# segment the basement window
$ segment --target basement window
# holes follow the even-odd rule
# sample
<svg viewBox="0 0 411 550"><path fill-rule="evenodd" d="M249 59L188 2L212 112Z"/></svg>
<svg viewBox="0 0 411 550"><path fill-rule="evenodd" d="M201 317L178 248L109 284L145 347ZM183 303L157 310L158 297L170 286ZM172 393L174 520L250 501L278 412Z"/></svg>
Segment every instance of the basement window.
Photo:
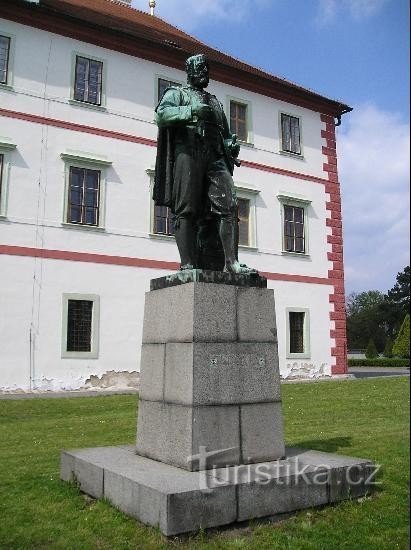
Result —
<svg viewBox="0 0 411 550"><path fill-rule="evenodd" d="M99 297L95 295L63 294L63 318L62 341L62 357L66 358L70 357L75 358L98 358L98 335L99 313Z"/></svg>
<svg viewBox="0 0 411 550"><path fill-rule="evenodd" d="M287 358L291 359L292 358L310 358L310 338L309 315L309 310L302 308L287 308L286 312L287 334Z"/></svg>

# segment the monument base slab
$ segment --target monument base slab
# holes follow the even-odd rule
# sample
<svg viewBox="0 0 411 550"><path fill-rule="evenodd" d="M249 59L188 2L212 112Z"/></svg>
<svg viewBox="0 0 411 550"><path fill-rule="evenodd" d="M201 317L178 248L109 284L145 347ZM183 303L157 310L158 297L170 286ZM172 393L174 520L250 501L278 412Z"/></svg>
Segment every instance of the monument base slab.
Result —
<svg viewBox="0 0 411 550"><path fill-rule="evenodd" d="M375 466L369 460L295 448L287 448L285 459L276 461L228 467L192 472L137 455L134 446L103 447L61 452L61 478L66 481L76 481L82 491L95 498L104 498L120 510L146 524L158 527L164 535L171 536L258 518L268 517L332 503L351 498L358 498L370 492L374 483Z"/></svg>

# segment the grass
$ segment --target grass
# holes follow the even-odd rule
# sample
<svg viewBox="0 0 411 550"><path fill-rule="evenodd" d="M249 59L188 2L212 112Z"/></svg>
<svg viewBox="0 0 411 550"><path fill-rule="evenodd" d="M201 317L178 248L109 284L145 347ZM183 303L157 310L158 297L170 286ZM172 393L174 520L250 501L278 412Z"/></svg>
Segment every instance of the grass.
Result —
<svg viewBox="0 0 411 550"><path fill-rule="evenodd" d="M314 510L303 511L290 518L275 524L256 521L244 527L166 540L157 529L147 527L127 517L103 501L86 499L75 486L59 481L59 453L62 448L74 448L134 442L137 397L128 395L105 397L0 401L0 549L46 548L83 549L164 549L168 548L223 549L253 548L264 549L333 549L337 548L362 549L408 548L409 395L408 380L404 378L390 378L287 385L282 387L287 443L316 449L372 459L383 466L381 489L372 497Z"/></svg>

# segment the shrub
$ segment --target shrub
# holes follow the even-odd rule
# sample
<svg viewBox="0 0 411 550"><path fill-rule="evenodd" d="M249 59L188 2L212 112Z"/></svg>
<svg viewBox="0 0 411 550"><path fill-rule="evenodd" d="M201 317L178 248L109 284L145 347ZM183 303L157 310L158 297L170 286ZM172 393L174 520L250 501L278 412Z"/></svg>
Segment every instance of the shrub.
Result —
<svg viewBox="0 0 411 550"><path fill-rule="evenodd" d="M386 358L392 358L393 356L392 347L393 349L393 342L391 338L389 336L386 341L385 346L383 353L383 356Z"/></svg>
<svg viewBox="0 0 411 550"><path fill-rule="evenodd" d="M348 366L351 367L399 367L404 368L409 367L410 363L410 359L391 358L393 359L384 358L378 359L348 359Z"/></svg>
<svg viewBox="0 0 411 550"><path fill-rule="evenodd" d="M378 357L378 352L376 348L375 344L372 338L371 338L368 343L368 345L365 352L365 355L367 359L373 359Z"/></svg>
<svg viewBox="0 0 411 550"><path fill-rule="evenodd" d="M410 354L410 316L411 315L407 314L402 324L399 332L393 346L393 355L403 358L409 358Z"/></svg>

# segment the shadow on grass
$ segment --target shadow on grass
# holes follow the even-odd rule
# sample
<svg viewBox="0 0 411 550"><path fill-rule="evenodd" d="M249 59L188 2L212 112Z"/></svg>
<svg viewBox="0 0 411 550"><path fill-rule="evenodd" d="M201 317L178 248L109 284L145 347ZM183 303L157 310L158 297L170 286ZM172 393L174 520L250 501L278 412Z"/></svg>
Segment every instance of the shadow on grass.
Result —
<svg viewBox="0 0 411 550"><path fill-rule="evenodd" d="M309 450L313 450L325 452L336 452L341 448L352 447L352 437L336 437L334 438L318 440L298 441L292 446L301 447Z"/></svg>

